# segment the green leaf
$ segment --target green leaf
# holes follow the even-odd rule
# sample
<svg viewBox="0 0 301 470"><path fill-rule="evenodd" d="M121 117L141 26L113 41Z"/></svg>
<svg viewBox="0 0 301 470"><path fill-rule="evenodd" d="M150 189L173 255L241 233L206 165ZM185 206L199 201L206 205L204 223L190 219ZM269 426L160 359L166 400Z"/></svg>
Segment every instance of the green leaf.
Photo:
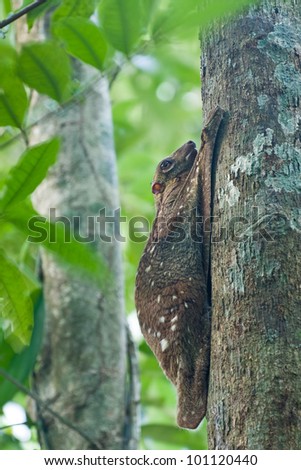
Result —
<svg viewBox="0 0 301 470"><path fill-rule="evenodd" d="M35 89L40 93L45 94L58 101L61 102L68 97L68 90L70 86L71 72L71 67L68 57L62 48L54 42L49 41L42 43L35 43L30 45L26 45L22 48L19 60L18 71L20 78L29 86Z"/></svg>
<svg viewBox="0 0 301 470"><path fill-rule="evenodd" d="M186 0L184 3L183 0L174 0L169 3L167 8L159 10L154 21L152 29L152 37L154 41L159 42L174 41L175 36L182 39L184 37L196 37L199 29L207 28L214 21L226 16L232 15L247 6L258 2L258 0Z"/></svg>
<svg viewBox="0 0 301 470"><path fill-rule="evenodd" d="M206 26L213 21L218 19L226 15L231 15L243 9L247 6L258 3L259 0L210 0L206 2L199 2L199 13L197 17L199 21L200 26Z"/></svg>
<svg viewBox="0 0 301 470"><path fill-rule="evenodd" d="M0 264L1 268L0 277L0 319L6 340L12 347L16 351L20 351L25 346L29 345L33 324L33 313L32 302L24 279L22 274L18 268L5 254L2 249L0 252Z"/></svg>
<svg viewBox="0 0 301 470"><path fill-rule="evenodd" d="M99 14L101 25L109 42L111 43L113 47L129 56L136 46L143 31L142 16L142 7L141 0L102 0L99 7Z"/></svg>
<svg viewBox="0 0 301 470"><path fill-rule="evenodd" d="M15 69L17 61L18 56L17 55L17 51L11 46L7 43L2 41L1 43L0 41L0 58L1 72L0 79L1 79L3 70L7 70L11 72Z"/></svg>
<svg viewBox="0 0 301 470"><path fill-rule="evenodd" d="M82 18L67 18L55 23L53 28L55 33L65 44L67 52L76 57L84 62L89 64L102 71L107 48L106 42L101 32L97 26L89 20Z"/></svg>
<svg viewBox="0 0 301 470"><path fill-rule="evenodd" d="M25 199L39 185L46 175L49 167L55 163L59 148L59 140L56 138L33 147L25 151L16 165L9 172L0 202L0 211L3 212Z"/></svg>
<svg viewBox="0 0 301 470"><path fill-rule="evenodd" d="M35 364L38 353L40 349L43 336L43 329L45 312L44 309L44 303L41 291L35 303L34 312L34 326L30 346L21 351L21 353L16 354L4 340L0 341L1 357L1 366L13 377L23 384L32 371ZM4 405L7 401L11 400L18 390L17 387L0 376L0 407Z"/></svg>
<svg viewBox="0 0 301 470"><path fill-rule="evenodd" d="M10 75L6 74L1 77L0 84L0 126L7 126L9 125L21 129L22 127L25 115L28 105L28 101L25 89L22 83L17 77Z"/></svg>
<svg viewBox="0 0 301 470"><path fill-rule="evenodd" d="M92 278L103 283L110 275L107 264L92 250L90 245L82 243L73 238L70 230L64 227L62 223L52 223L47 220L41 221L41 216L36 216L36 219L31 219L28 229L31 230L28 240L32 243L40 243L49 251L58 256L60 260L64 261L70 265L78 267ZM43 228L44 232L34 232L32 221L38 221L39 218L42 223L38 224Z"/></svg>
<svg viewBox="0 0 301 470"><path fill-rule="evenodd" d="M30 11L27 15L27 24L29 29L31 29L36 19L40 17L40 16L44 14L50 9L54 8L59 5L61 0L47 0L46 2L37 7ZM23 8L28 5L33 3L33 0L24 0L23 4L21 8Z"/></svg>
<svg viewBox="0 0 301 470"><path fill-rule="evenodd" d="M0 126L11 126L21 128L23 123L28 106L28 101L25 89L23 83L17 76L15 71L17 63L17 54L15 50L7 44L3 43L2 45L0 42L0 68L1 72L0 77Z"/></svg>
<svg viewBox="0 0 301 470"><path fill-rule="evenodd" d="M143 0L142 5L143 11L144 23L145 25L149 23L155 13L158 8L159 2L159 0Z"/></svg>
<svg viewBox="0 0 301 470"><path fill-rule="evenodd" d="M27 242L42 246L57 256L60 261L65 263L70 266L78 268L79 273L87 275L94 281L103 286L107 283L111 281L111 274L107 264L100 254L93 250L91 244L81 242L75 239L71 230L61 222L52 222L36 213L28 204L24 202L11 210L5 213L5 219L13 224L27 236Z"/></svg>
<svg viewBox="0 0 301 470"><path fill-rule="evenodd" d="M57 9L53 16L53 21L56 21L62 18L77 17L82 17L89 18L94 12L96 3L100 0L62 0L61 6Z"/></svg>

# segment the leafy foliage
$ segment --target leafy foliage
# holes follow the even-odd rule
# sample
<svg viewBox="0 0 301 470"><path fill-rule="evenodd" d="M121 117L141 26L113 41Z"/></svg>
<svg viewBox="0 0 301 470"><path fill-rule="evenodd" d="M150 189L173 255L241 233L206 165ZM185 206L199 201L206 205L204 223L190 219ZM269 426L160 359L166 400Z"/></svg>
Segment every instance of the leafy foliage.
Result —
<svg viewBox="0 0 301 470"><path fill-rule="evenodd" d="M9 374L20 382L23 383L28 376L32 371L41 345L44 320L44 307L43 298L39 290L37 290L38 294L35 301L34 316L34 327L29 347L25 348L17 355L12 348L3 338L0 340L1 360L1 365ZM0 406L3 406L7 401L11 400L17 391L18 391L16 386L0 377Z"/></svg>
<svg viewBox="0 0 301 470"><path fill-rule="evenodd" d="M54 23L54 33L64 42L67 52L86 63L91 65L100 70L103 70L104 61L106 54L107 46L102 34L98 27L90 21L82 18L67 18Z"/></svg>
<svg viewBox="0 0 301 470"><path fill-rule="evenodd" d="M81 271L93 281L104 286L106 282L110 282L110 273L109 268L102 258L92 251L91 247L81 243L74 238L74 234L70 228L59 223L54 222L38 215L29 204L24 203L5 213L5 220L11 223L26 236L26 240L33 244L41 245L56 256L57 256L62 263L66 263L70 267L75 267Z"/></svg>
<svg viewBox="0 0 301 470"><path fill-rule="evenodd" d="M152 26L152 36L156 42L168 41L195 37L199 29L203 30L222 17L230 17L235 13L240 11L251 3L255 3L259 0L187 0L184 2L180 0L174 0L169 2L161 8L155 16Z"/></svg>
<svg viewBox="0 0 301 470"><path fill-rule="evenodd" d="M1 324L5 338L15 351L20 351L22 347L28 345L30 341L33 324L32 309L32 302L23 276L17 267L5 254L1 249L0 254L0 263L1 267L0 280L0 314Z"/></svg>
<svg viewBox="0 0 301 470"><path fill-rule="evenodd" d="M94 12L96 6L99 0L61 0L61 3L59 7L55 12L52 18L56 21L62 18L78 17L89 18Z"/></svg>
<svg viewBox="0 0 301 470"><path fill-rule="evenodd" d="M54 164L59 150L59 140L56 138L31 148L25 151L17 164L12 168L7 177L3 193L0 199L0 212L4 212L16 204L23 200L32 193L45 177L49 167Z"/></svg>
<svg viewBox="0 0 301 470"><path fill-rule="evenodd" d="M42 15L46 13L49 9L57 7L60 4L61 0L47 0L47 1L36 8L30 11L27 15L27 20L28 28L31 29L35 21ZM22 7L22 8L32 3L32 0L24 0Z"/></svg>
<svg viewBox="0 0 301 470"><path fill-rule="evenodd" d="M20 78L29 86L35 89L40 93L45 94L57 101L61 102L68 97L68 91L70 86L71 74L71 67L67 56L63 49L54 42L49 41L42 43L28 44L23 47L19 58L18 71Z"/></svg>
<svg viewBox="0 0 301 470"><path fill-rule="evenodd" d="M15 71L17 63L17 54L14 48L7 44L0 44L0 65L1 69L0 80L0 126L13 126L21 129L23 124L24 119L28 104L26 92L23 83L16 75Z"/></svg>
<svg viewBox="0 0 301 470"><path fill-rule="evenodd" d="M205 28L224 15L230 16L255 0L110 0L49 0L26 16L30 29L38 18L47 13L50 23L50 38L42 42L28 43L19 50L10 44L10 35L0 43L0 125L5 127L0 137L0 259L0 327L0 362L10 374L22 382L26 381L33 367L40 345L44 314L43 302L35 272L37 257L36 243L28 244L28 237L42 237L41 243L72 270L75 266L96 282L104 283L105 278L109 280L109 269L95 253L74 240L65 228L48 220L40 219L27 199L47 173L48 169L55 161L59 146L57 138L26 150L16 136L26 137L26 128L33 124L26 118L34 90L48 96L46 116L37 116L46 120L48 111L63 110L66 103L78 98L77 90L84 85L72 81L72 66L75 58L94 67L96 72L115 77L121 63L125 63L111 90L114 125L123 213L128 217L127 241L124 247L126 306L131 319L134 311L133 294L136 269L144 244L144 238L134 241L134 229L130 221L135 216L145 216L147 234L154 212L150 184L156 162L189 139L199 142L201 115L200 111L199 56L198 28ZM155 449L206 448L206 434L205 423L195 432L180 430L175 425L176 398L174 389L164 376L149 348L137 333L142 377L143 421L141 447ZM0 378L0 403L13 399L17 388ZM1 436L0 447L17 448L22 446L8 433ZM4 1L1 12L8 14L11 6L9 0ZM32 220L40 229L32 232ZM23 5L29 4L32 0L24 0ZM51 242L54 231L57 237ZM66 235L71 243L65 243Z"/></svg>
<svg viewBox="0 0 301 470"><path fill-rule="evenodd" d="M143 29L143 25L141 20L142 16L142 0L128 0L125 2L122 0L102 0L99 9L99 15L102 27L107 38L113 47L129 56L139 41Z"/></svg>

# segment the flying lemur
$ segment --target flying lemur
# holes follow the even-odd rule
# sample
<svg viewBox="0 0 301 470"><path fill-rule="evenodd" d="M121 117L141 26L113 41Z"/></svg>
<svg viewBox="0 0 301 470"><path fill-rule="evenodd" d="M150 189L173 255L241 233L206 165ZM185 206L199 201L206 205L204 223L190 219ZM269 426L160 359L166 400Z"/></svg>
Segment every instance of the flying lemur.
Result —
<svg viewBox="0 0 301 470"><path fill-rule="evenodd" d="M209 242L207 233L202 230L204 218L210 217L211 207L211 168L216 139L224 114L218 107L213 113L202 133L202 143L199 153L193 141L188 142L158 164L152 185L152 191L155 197L156 215L150 236L139 264L136 280L135 299L139 323L144 337L157 358L168 379L176 386L178 398L177 423L182 428L196 428L206 414L210 352L210 311L208 297Z"/></svg>

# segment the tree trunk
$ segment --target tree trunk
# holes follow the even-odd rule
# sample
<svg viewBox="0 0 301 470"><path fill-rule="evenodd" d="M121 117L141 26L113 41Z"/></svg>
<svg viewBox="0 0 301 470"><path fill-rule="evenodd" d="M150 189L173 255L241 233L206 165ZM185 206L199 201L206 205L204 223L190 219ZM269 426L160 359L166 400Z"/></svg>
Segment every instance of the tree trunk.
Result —
<svg viewBox="0 0 301 470"><path fill-rule="evenodd" d="M208 418L210 449L301 449L301 315L301 297L300 282L301 274L300 211L301 177L301 25L300 0L266 0L236 19L217 25L202 38L202 90L205 121L210 112L217 104L229 113L217 162L214 199L214 219L212 239L212 343Z"/></svg>
<svg viewBox="0 0 301 470"><path fill-rule="evenodd" d="M43 447L51 449L119 449L135 445L125 441L126 401L126 341L123 297L121 247L114 238L109 242L100 242L98 229L88 224L87 216L96 217L103 207L110 216L119 206L115 156L112 131L111 110L106 79L96 80L89 67L76 63L76 75L81 85L90 85L84 98L58 113L33 132L33 141L44 140L52 135L61 135L62 142L59 160L35 194L35 206L41 214L48 217L50 208L55 208L57 217L67 217L72 221L74 216L79 216L78 226L72 222L73 229L82 236L96 236L93 246L95 254L100 253L108 263L112 277L110 284L102 289L74 268L65 268L48 252L42 252L42 266L46 309L47 313L43 348L34 378L34 385L37 392L59 414L87 435L88 439L73 431L40 407L38 411L41 424L41 439ZM112 223L106 227L107 234L112 234Z"/></svg>

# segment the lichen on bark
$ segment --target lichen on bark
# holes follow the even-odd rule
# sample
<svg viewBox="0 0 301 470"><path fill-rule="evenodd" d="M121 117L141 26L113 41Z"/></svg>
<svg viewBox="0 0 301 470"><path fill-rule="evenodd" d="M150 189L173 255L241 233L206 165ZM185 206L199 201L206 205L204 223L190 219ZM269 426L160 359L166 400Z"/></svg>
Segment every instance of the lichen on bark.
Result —
<svg viewBox="0 0 301 470"><path fill-rule="evenodd" d="M88 88L84 98L57 112L47 123L39 125L32 134L32 143L53 135L60 135L62 142L58 161L34 195L34 205L43 216L49 217L49 208L56 209L56 217L68 218L75 233L90 237L95 256L101 256L109 268L110 281L101 285L72 266L65 266L49 252L42 251L42 269L46 316L43 346L34 376L34 386L41 399L49 403L57 413L90 436L90 440L71 430L44 410L38 407L38 418L41 444L46 449L121 449L127 446L124 435L126 407L126 348L121 247L114 238L109 243L102 242L100 225L95 221L104 207L108 216L119 206L116 165L113 136L110 100L106 78L95 79L95 73L87 66L77 63L76 68L77 79ZM44 99L39 98L35 108L43 106ZM111 223L106 229L109 236L112 229ZM94 225L88 222L94 217Z"/></svg>
<svg viewBox="0 0 301 470"><path fill-rule="evenodd" d="M212 241L212 343L208 420L210 447L222 449L301 449L301 359L300 320L301 292L300 286L301 268L300 249L301 203L301 140L300 136L301 120L301 17L299 1L266 1L247 10L237 18L217 25L215 29L207 32L202 41L202 89L205 118L215 106L219 105L228 112L228 120L217 166L214 206L215 221Z"/></svg>

